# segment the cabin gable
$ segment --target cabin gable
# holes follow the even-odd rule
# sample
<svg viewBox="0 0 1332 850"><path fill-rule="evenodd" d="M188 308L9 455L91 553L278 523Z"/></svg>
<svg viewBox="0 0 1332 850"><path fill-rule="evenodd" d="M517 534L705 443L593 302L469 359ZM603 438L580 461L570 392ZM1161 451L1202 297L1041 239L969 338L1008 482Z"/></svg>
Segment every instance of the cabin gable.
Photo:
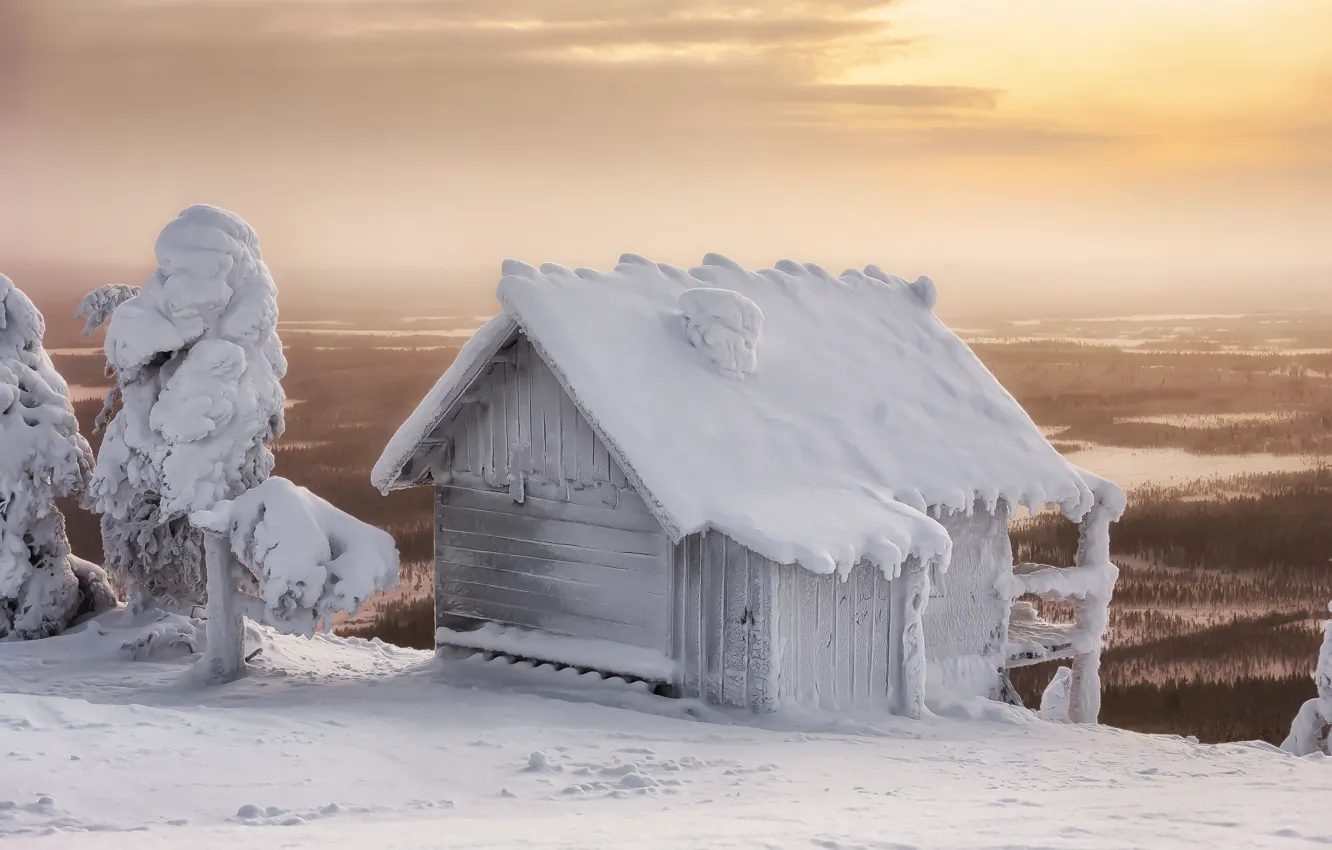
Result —
<svg viewBox="0 0 1332 850"><path fill-rule="evenodd" d="M435 513L437 626L464 633L489 622L629 645L668 654L671 649L667 599L670 583L670 541L599 438L526 338L519 333L490 357L486 367L462 394L453 414L440 423L430 440L439 447L433 475L436 486Z"/></svg>

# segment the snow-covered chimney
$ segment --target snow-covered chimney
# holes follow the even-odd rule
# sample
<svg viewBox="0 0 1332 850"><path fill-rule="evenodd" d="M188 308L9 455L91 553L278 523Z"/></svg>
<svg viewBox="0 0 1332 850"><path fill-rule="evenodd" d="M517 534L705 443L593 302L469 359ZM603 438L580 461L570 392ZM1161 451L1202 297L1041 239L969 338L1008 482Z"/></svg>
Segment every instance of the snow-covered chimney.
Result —
<svg viewBox="0 0 1332 850"><path fill-rule="evenodd" d="M677 301L684 319L687 338L693 346L708 357L722 375L734 379L741 379L757 369L756 347L760 337L764 317L758 305L740 293L731 290L716 288L692 288L681 293Z"/></svg>

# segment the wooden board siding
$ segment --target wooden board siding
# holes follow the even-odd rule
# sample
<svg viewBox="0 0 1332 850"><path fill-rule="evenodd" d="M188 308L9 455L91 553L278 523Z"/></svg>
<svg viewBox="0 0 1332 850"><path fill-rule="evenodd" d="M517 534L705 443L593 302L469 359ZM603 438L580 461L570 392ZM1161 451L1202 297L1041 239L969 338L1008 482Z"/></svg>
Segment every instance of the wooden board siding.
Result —
<svg viewBox="0 0 1332 850"><path fill-rule="evenodd" d="M796 565L776 566L775 608L778 626L779 690L780 700L830 710L862 706L886 706L889 697L891 585L878 568L862 563L852 570L845 581L835 576L820 576Z"/></svg>
<svg viewBox="0 0 1332 850"><path fill-rule="evenodd" d="M616 509L626 499L626 509L647 515L648 511L585 418L578 411L553 374L523 335L519 335L513 344L497 353L488 369L463 395L464 403L450 422L443 423L438 436L449 439L452 449L447 469L455 482L479 489L506 490L520 477L525 491L541 498Z"/></svg>
<svg viewBox="0 0 1332 850"><path fill-rule="evenodd" d="M680 695L704 699L710 702L768 712L778 706L772 660L774 627L772 598L777 566L717 531L688 535L673 550L673 630L671 654L680 668Z"/></svg>
<svg viewBox="0 0 1332 850"><path fill-rule="evenodd" d="M437 624L465 631L487 621L540 629L568 636L616 641L668 653L671 649L670 608L670 542L553 375L523 336L498 354L489 368L464 395L467 402L436 436L451 447L444 455L448 469L436 479L436 598Z"/></svg>

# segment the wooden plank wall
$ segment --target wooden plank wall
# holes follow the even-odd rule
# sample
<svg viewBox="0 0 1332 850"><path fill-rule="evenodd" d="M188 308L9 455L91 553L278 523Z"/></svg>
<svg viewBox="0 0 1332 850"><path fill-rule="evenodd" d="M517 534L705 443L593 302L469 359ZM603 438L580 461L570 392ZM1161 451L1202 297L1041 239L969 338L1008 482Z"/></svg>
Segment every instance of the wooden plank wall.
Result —
<svg viewBox="0 0 1332 850"><path fill-rule="evenodd" d="M777 708L775 673L772 663L774 628L772 595L777 566L717 531L689 535L674 547L674 572L672 656L681 667L680 695L701 698L710 702L767 711Z"/></svg>
<svg viewBox="0 0 1332 850"><path fill-rule="evenodd" d="M464 395L465 403L451 422L444 424L444 434L453 440L451 471L456 482L469 486L490 489L509 489L512 477L523 476L526 490L539 497L615 508L623 497L637 503L627 507L637 512L648 512L603 444L525 336L520 335L512 345L498 353L491 368Z"/></svg>
<svg viewBox="0 0 1332 850"><path fill-rule="evenodd" d="M868 706L886 706L889 694L890 608L890 583L877 568L863 562L855 567L844 582L836 576L820 576L794 564L777 566L776 605L780 635L780 700L828 710Z"/></svg>
<svg viewBox="0 0 1332 850"><path fill-rule="evenodd" d="M441 431L451 441L450 468L436 488L436 589L437 623L462 630L486 621L538 628L565 635L609 640L670 652L670 545L666 535L550 371L521 335L464 396L470 400Z"/></svg>

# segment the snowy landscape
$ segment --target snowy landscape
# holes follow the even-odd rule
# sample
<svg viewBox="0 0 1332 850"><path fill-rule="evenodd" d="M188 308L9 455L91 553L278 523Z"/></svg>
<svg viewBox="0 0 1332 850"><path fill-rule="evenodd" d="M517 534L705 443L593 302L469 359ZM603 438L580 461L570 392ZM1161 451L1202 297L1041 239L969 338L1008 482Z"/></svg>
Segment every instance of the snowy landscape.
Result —
<svg viewBox="0 0 1332 850"><path fill-rule="evenodd" d="M429 653L358 640L288 637L252 628L246 651L261 650L245 680L206 692L184 684L190 659L127 662L119 648L133 627L104 617L105 625L0 650L5 695L0 700L0 833L6 846L127 848L226 847L412 848L551 847L995 848L1324 847L1330 838L1320 804L1332 788L1326 757L1296 758L1262 742L1205 746L1186 739L1048 722L1027 711L985 701L933 707L927 719L730 714L690 702L653 697L616 681L501 662L437 661Z"/></svg>
<svg viewBox="0 0 1332 850"><path fill-rule="evenodd" d="M1186 541L1112 550L1103 525L1125 510L1105 476L1125 478L1132 501L1120 524L1138 541L1135 511L1260 505L1303 487L1325 499L1329 352L1298 338L1323 332L1322 315L1286 319L1277 349L1204 339L1202 330L1148 328L1092 341L1072 322L1054 335L974 336L970 344L1067 458L1092 469L1074 474L1038 436L991 473L1031 466L1046 476L1034 495L1006 483L991 496L1026 503L1010 525L1018 560L1081 564L1069 576L1011 571L1012 594L1049 617L1091 617L1101 631L1078 632L1080 658L1105 639L1106 723L1114 722L1116 689L1209 681L1293 682L1275 742L1189 734L1187 723L1154 736L1092 723L1085 670L1021 668L1012 680L1027 709L950 684L922 687L884 711L860 704L832 711L791 699L774 712L723 706L709 694L665 694L652 680L674 675L670 661L591 641L482 629L438 656L424 647L456 637L433 629L430 502L410 490L381 496L434 424L406 416L456 354L463 365L514 329L495 319L465 353L442 343L474 336L482 306L447 316L403 315L376 328L314 310L278 321L279 295L247 224L216 208L190 207L157 240L158 268L142 288L99 288L77 309L90 333L105 325L106 372L72 320L77 298L47 319L6 279L1 342L10 380L4 429L8 513L0 572L0 753L0 834L10 846L554 847L637 846L1064 848L1324 845L1332 841L1315 802L1332 789L1326 763L1332 704L1332 634L1318 635L1329 580L1294 550L1269 555L1288 580L1265 584L1261 569L1195 571ZM972 474L983 462L897 468L891 475L921 482L899 501L850 500L812 526L825 537L795 537L797 516L775 501L727 516L762 474L763 457L751 446L751 475L694 493L670 493L681 533L720 526L773 559L836 580L867 559L891 579L918 571L939 559L942 576L952 544L929 510L975 479L959 477L934 496L929 481ZM788 335L800 320L758 285L767 314L733 290L687 286L756 280L724 258L710 257L681 286L683 321L652 342L666 358L679 335L722 380L713 407L723 409L731 386L774 366L758 328ZM1188 370L1243 360L1242 379L1279 410L1182 409L1209 396L1140 393L1127 360ZM1304 636L1256 669L1244 656L1204 670L1182 650L1171 664L1140 652L1168 634L1174 645L1263 622ZM573 313L591 308L514 263L501 290L567 359L579 356ZM870 269L847 286L928 317L938 294L927 278L911 284ZM971 356L934 319L903 318L894 335L925 334L941 358ZM1011 399L970 403L994 420L1036 430ZM1070 397L1060 382L1085 382L1091 369L1121 387ZM847 552L829 545L877 522L880 535ZM426 637L402 640L396 626L425 610ZM633 372L606 371L604 411ZM864 472L850 464L838 491L864 493ZM664 406L657 419L678 437L692 425ZM1205 573L1211 595L1170 598ZM1045 510L1058 500L1070 518L1101 517L1083 528ZM1221 373L1214 397L1245 405ZM757 395L755 422L782 414ZM746 450L726 445L700 474ZM510 475L507 491L522 504L528 485ZM646 468L652 482L673 474L669 464ZM1120 603L1102 607L1118 571ZM861 456L865 469L901 460ZM834 425L806 423L808 441ZM783 394L817 391L796 381ZM913 412L935 403L922 391Z"/></svg>

